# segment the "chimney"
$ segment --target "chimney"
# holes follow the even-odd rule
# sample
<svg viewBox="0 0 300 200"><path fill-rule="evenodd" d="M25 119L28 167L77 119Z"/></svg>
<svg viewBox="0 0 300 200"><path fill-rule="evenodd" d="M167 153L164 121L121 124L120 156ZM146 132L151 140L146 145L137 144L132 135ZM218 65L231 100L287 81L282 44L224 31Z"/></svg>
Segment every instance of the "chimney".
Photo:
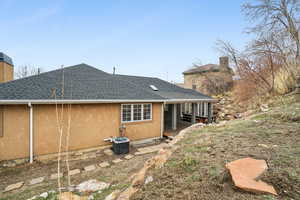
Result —
<svg viewBox="0 0 300 200"><path fill-rule="evenodd" d="M13 80L14 76L14 68L13 64L12 59L3 53L0 52L0 83L7 82Z"/></svg>
<svg viewBox="0 0 300 200"><path fill-rule="evenodd" d="M226 56L221 57L219 59L219 63L220 71L228 71L229 67L229 58Z"/></svg>

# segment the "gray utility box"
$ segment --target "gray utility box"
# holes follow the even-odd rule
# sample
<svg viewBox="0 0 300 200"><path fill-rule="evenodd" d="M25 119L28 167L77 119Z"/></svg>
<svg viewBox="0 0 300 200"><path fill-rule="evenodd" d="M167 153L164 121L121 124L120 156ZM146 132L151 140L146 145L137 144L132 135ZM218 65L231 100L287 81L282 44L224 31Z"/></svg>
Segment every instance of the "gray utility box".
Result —
<svg viewBox="0 0 300 200"><path fill-rule="evenodd" d="M112 149L115 154L125 154L129 153L129 144L130 140L126 137L118 137L113 139L113 145Z"/></svg>

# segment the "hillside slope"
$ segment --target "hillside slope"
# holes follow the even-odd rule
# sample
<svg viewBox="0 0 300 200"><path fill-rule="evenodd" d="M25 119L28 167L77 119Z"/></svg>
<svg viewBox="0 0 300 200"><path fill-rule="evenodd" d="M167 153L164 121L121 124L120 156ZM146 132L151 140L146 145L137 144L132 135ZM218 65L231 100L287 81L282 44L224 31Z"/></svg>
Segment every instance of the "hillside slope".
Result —
<svg viewBox="0 0 300 200"><path fill-rule="evenodd" d="M131 198L135 200L172 199L183 199L187 200L198 199L242 200L261 199L269 200L276 199L300 199L300 103L295 103L287 102L283 105L272 107L270 111L256 114L246 119L233 120L222 126L209 126L195 131L189 134L179 143L180 147L171 157L163 169L153 169L149 174L153 176L154 181L144 186L141 190ZM266 160L270 169L260 178L264 181L274 186L280 196L275 197L270 195L258 195L245 192L234 187L230 176L225 168L225 164L231 161L245 157L249 157Z"/></svg>

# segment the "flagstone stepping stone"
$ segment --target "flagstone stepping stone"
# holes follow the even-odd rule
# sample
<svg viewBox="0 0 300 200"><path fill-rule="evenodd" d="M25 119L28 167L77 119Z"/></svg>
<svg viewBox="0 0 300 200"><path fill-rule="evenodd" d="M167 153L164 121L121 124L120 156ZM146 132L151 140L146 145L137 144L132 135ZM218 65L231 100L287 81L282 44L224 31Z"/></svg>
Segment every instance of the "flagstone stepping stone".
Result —
<svg viewBox="0 0 300 200"><path fill-rule="evenodd" d="M236 160L227 164L226 167L230 172L233 181L236 187L240 188L247 191L257 193L269 193L275 195L277 195L277 193L274 188L274 187L260 180L256 180L260 175L268 169L268 167L265 160L258 160L250 158L246 158L242 159Z"/></svg>
<svg viewBox="0 0 300 200"><path fill-rule="evenodd" d="M41 177L33 179L29 182L29 185L33 185L41 183L45 180L45 177Z"/></svg>
<svg viewBox="0 0 300 200"><path fill-rule="evenodd" d="M60 174L56 173L54 175L53 173L50 177L50 179L55 179L63 177L63 175L61 172Z"/></svg>
<svg viewBox="0 0 300 200"><path fill-rule="evenodd" d="M19 183L12 184L6 187L4 191L5 192L7 192L21 188L24 184L24 182L17 182Z"/></svg>
<svg viewBox="0 0 300 200"><path fill-rule="evenodd" d="M107 188L111 185L108 183L98 181L95 179L90 179L92 180L85 181L76 186L76 190L78 190L80 192L93 192L106 189Z"/></svg>
<svg viewBox="0 0 300 200"><path fill-rule="evenodd" d="M111 149L107 149L103 151L104 153L105 154L109 156L112 156L113 155L113 151Z"/></svg>
<svg viewBox="0 0 300 200"><path fill-rule="evenodd" d="M103 162L98 165L102 168L107 167L108 167L111 165L107 162Z"/></svg>
<svg viewBox="0 0 300 200"><path fill-rule="evenodd" d="M118 159L113 160L112 162L116 164L122 162L124 160L122 160L118 158Z"/></svg>
<svg viewBox="0 0 300 200"><path fill-rule="evenodd" d="M96 166L94 165L91 165L84 167L84 170L87 171L92 171L96 169Z"/></svg>
<svg viewBox="0 0 300 200"><path fill-rule="evenodd" d="M127 154L124 158L128 160L133 158L135 156L130 154L128 156Z"/></svg>
<svg viewBox="0 0 300 200"><path fill-rule="evenodd" d="M80 169L73 169L75 170L70 170L69 173L70 176L75 175L80 173Z"/></svg>

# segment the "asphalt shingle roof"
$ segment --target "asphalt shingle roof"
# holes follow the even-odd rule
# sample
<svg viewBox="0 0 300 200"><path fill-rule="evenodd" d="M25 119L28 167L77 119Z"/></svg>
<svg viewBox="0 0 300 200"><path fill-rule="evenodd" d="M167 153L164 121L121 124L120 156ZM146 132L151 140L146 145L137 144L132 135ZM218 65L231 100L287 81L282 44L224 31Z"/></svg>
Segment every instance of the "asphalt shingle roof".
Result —
<svg viewBox="0 0 300 200"><path fill-rule="evenodd" d="M220 70L220 69L219 65L213 64L205 64L207 65L203 65L195 67L192 68L183 72L183 74L190 74L199 73L212 72L210 71L216 72Z"/></svg>
<svg viewBox="0 0 300 200"><path fill-rule="evenodd" d="M80 64L78 65L72 66L24 78L15 80L0 84L0 100L51 100L55 99L76 100L153 100L182 99L212 99L212 98L190 89L185 89L157 78L120 75L114 75L110 74L88 65L84 64ZM149 85L154 85L159 89L157 91L152 90Z"/></svg>

